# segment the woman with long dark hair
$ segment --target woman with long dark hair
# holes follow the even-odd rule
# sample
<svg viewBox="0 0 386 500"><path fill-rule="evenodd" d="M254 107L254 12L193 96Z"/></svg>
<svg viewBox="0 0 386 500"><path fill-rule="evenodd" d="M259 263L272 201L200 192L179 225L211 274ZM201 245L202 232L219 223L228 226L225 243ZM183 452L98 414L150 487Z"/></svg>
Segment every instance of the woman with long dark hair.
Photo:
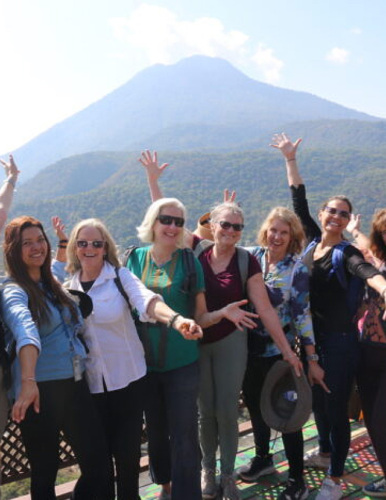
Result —
<svg viewBox="0 0 386 500"><path fill-rule="evenodd" d="M37 219L24 215L13 220L6 226L3 246L7 276L2 292L2 315L16 342L17 357L13 365L14 388L16 399L12 411L12 417L20 426L23 440L31 467L31 499L36 500L55 500L55 482L58 466L59 439L61 430L73 449L81 470L81 475L72 494L75 500L105 500L107 496L107 448L92 399L83 375L83 364L86 354L79 337L82 332L83 322L78 308L51 273L51 247L42 225Z"/></svg>
<svg viewBox="0 0 386 500"><path fill-rule="evenodd" d="M314 333L321 366L325 372L325 382L330 391L326 392L319 386L313 387L313 408L319 435L319 453L311 457L307 465L327 465L328 473L317 496L317 500L328 499L339 499L343 494L340 479L343 474L350 443L350 427L348 415L348 403L359 360L359 345L356 319L360 298L359 287L365 282L385 298L386 280L377 269L365 261L359 250L344 240L344 231L350 222L352 207L350 200L342 195L333 196L323 203L318 213L319 227L310 214L303 180L297 168L296 153L301 138L294 143L284 134L277 134L274 139L272 146L280 150L285 159L288 181L292 194L294 210L301 220L310 244L307 248L303 260L310 271L310 299Z"/></svg>

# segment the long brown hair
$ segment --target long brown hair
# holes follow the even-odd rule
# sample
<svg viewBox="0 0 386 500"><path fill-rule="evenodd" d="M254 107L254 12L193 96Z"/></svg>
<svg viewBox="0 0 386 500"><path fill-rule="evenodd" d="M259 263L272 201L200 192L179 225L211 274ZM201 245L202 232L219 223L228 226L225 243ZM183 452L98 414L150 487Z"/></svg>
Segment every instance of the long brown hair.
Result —
<svg viewBox="0 0 386 500"><path fill-rule="evenodd" d="M40 326L49 321L49 309L47 299L47 293L53 301L53 302L63 306L67 306L70 310L73 320L77 320L77 312L74 302L68 297L54 277L51 271L51 246L42 225L40 221L33 217L29 216L22 216L14 219L6 226L3 247L6 271L9 276L27 293L29 300L29 308L31 312L33 320ZM29 227L36 227L40 229L47 244L47 254L41 269L41 276L42 288L30 277L27 267L22 258L22 232Z"/></svg>
<svg viewBox="0 0 386 500"><path fill-rule="evenodd" d="M374 215L372 221L370 237L370 248L373 253L376 257L386 263L386 245L384 240L382 236L382 232L386 230L386 209L379 209Z"/></svg>

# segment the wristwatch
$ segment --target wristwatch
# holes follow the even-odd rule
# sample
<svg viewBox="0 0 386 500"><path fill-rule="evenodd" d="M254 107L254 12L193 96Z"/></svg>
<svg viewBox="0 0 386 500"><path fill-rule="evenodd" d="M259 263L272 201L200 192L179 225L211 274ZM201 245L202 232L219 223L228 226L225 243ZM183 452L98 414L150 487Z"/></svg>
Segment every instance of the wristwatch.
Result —
<svg viewBox="0 0 386 500"><path fill-rule="evenodd" d="M309 361L319 361L319 357L318 354L314 353L315 354L308 355L306 356L306 360Z"/></svg>

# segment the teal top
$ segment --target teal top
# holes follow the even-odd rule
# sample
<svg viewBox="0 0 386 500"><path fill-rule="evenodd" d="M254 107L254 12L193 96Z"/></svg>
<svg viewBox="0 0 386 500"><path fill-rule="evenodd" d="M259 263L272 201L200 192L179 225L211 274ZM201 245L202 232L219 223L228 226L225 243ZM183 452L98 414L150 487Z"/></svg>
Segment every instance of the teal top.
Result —
<svg viewBox="0 0 386 500"><path fill-rule="evenodd" d="M192 289L187 293L183 289L186 273L181 249L177 249L172 255L172 259L160 267L151 259L150 247L141 247L133 250L126 266L151 290L161 295L168 306L185 317L191 318L193 314L196 294L205 290L203 272L199 261L194 257L196 279ZM180 333L174 329L155 324L147 323L145 327L147 339L149 343L154 362L148 365L149 371L167 371L186 366L198 360L198 341L184 339ZM162 350L162 331L166 332L166 348L163 364L159 363ZM144 343L144 329L140 327L139 332L141 339ZM144 346L146 352L148 347Z"/></svg>

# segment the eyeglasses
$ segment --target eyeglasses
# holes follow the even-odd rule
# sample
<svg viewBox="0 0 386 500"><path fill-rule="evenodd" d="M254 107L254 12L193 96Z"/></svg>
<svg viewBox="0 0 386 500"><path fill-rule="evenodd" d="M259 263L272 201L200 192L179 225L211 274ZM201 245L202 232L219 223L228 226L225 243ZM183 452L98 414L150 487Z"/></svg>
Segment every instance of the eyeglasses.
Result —
<svg viewBox="0 0 386 500"><path fill-rule="evenodd" d="M87 241L85 240L77 240L76 243L77 247L80 248L87 248L89 244L90 245L94 248L99 249L103 247L104 245L104 241L100 240Z"/></svg>
<svg viewBox="0 0 386 500"><path fill-rule="evenodd" d="M325 211L332 215L337 215L341 217L349 220L351 217L351 216L350 212L344 210L340 210L334 207L324 206L323 209Z"/></svg>
<svg viewBox="0 0 386 500"><path fill-rule="evenodd" d="M218 222L222 229L228 230L232 227L234 231L240 232L241 231L244 229L244 224L238 223L233 223L233 224L227 221L220 221Z"/></svg>
<svg viewBox="0 0 386 500"><path fill-rule="evenodd" d="M174 221L175 226L180 228L184 226L185 221L184 218L167 215L162 215L162 214L157 217L157 220L163 225L171 225Z"/></svg>

